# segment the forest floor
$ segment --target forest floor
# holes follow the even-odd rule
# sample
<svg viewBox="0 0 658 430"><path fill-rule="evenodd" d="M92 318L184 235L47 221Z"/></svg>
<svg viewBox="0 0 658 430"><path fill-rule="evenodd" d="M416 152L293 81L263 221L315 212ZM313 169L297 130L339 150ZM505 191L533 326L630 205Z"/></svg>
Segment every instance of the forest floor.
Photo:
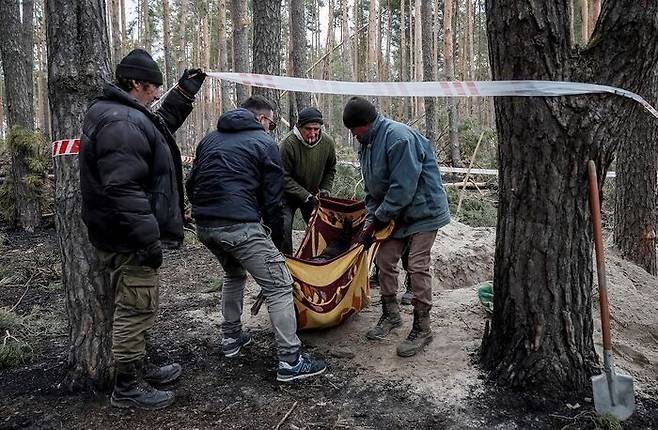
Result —
<svg viewBox="0 0 658 430"><path fill-rule="evenodd" d="M488 428L515 429L607 428L595 415L591 398L576 395L558 399L495 387L478 364L478 351L487 317L477 299L475 284L492 278L494 229L474 228L453 222L439 233L433 252L435 283L433 317L434 340L419 356L403 359L396 356L394 347L404 338L411 325L411 308L404 308L405 326L384 342L367 342L365 333L379 317L379 290L372 289L372 305L335 329L299 333L306 350L327 360L329 370L321 377L287 385L275 382L276 350L265 308L256 317L245 312L244 324L255 340L237 358L225 359L219 351L220 292L213 292L221 283L222 271L213 256L192 236L181 249L166 251L162 274L161 309L151 339L150 355L155 362L177 361L185 367L182 379L173 386L178 398L172 407L158 412L112 409L107 394L70 394L61 387L67 354L66 316L55 232L50 229L31 234L8 231L0 250L0 308L8 309L18 303L14 311L36 327L31 332L32 360L22 366L0 370L0 429L29 428L41 429L106 428L150 429L275 428L292 429L387 429L394 428L473 429ZM622 427L632 429L658 429L658 279L622 260L611 251L607 255L608 274L616 365L634 375L638 409ZM258 290L250 279L244 305L248 310ZM600 333L595 331L595 340L600 353ZM599 324L597 308L593 310L596 328Z"/></svg>

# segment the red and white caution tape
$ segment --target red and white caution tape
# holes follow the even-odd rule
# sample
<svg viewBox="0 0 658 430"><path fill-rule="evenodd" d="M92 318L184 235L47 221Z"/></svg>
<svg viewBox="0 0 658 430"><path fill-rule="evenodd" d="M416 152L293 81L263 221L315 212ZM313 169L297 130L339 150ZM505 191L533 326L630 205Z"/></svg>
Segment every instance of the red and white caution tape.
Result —
<svg viewBox="0 0 658 430"><path fill-rule="evenodd" d="M555 81L526 80L510 81L448 81L426 82L353 82L309 79L290 77L242 73L218 72L208 72L207 76L245 85L270 88L280 90L345 95L384 96L457 97L502 96L531 97L548 97L608 93L632 99L639 103L657 119L658 111L640 96L630 91L614 87L595 84Z"/></svg>
<svg viewBox="0 0 658 430"><path fill-rule="evenodd" d="M66 139L53 142L52 153L53 157L64 155L76 155L79 153L79 149L80 139Z"/></svg>

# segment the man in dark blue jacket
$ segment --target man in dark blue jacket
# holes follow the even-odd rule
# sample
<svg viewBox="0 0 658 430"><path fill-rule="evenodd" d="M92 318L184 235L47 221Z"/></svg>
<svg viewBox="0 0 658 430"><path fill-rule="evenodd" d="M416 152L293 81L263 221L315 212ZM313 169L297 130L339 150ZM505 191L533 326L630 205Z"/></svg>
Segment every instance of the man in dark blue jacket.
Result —
<svg viewBox="0 0 658 430"><path fill-rule="evenodd" d="M343 122L360 143L359 157L365 188L368 217L358 240L366 245L371 244L373 232L389 224L392 219L395 223L395 228L390 238L381 243L376 259L379 275L383 313L377 325L366 334L369 339L383 339L395 328L402 325L396 294L398 287L398 263L404 252L408 251L407 269L414 294L414 318L412 328L407 338L397 349L398 355L405 357L414 355L433 339L430 327L430 311L432 304L432 285L430 267L430 252L438 229L449 223L450 217L446 195L442 186L439 169L431 146L427 139L411 127L391 120L377 113L375 106L364 98L352 97L346 104L343 114Z"/></svg>
<svg viewBox="0 0 658 430"><path fill-rule="evenodd" d="M300 353L300 341L296 334L297 325L293 304L292 288L293 280L280 250L283 237L283 174L278 147L268 132L275 128L273 105L263 96L252 96L243 103L241 108L226 112L219 118L217 130L210 133L199 143L193 167L186 185L189 199L192 204L192 216L196 219L198 239L217 257L225 272L225 280L222 292L222 352L227 357L237 356L242 347L251 343L251 336L242 330L241 319L245 286L248 272L260 286L266 301L278 347L279 362L277 376L278 381L286 381L318 375L326 370L326 365L321 361Z"/></svg>
<svg viewBox="0 0 658 430"><path fill-rule="evenodd" d="M151 384L160 385L172 382L181 375L181 366L176 363L158 368L145 362L145 333L153 327L159 303L159 280L158 269L162 262L161 240L180 242L183 238L183 185L180 153L172 134L179 128L192 110L192 103L205 78L201 70L187 70L156 112L150 110L151 103L158 98L163 79L157 64L145 50L134 49L116 67L116 84L106 84L102 96L92 102L84 119L79 158L82 199L82 217L88 229L89 237L110 276L113 291L104 292L115 295L112 331L112 350L116 366L116 378L111 400L112 405L126 408L159 409L173 403L173 392L155 389Z"/></svg>

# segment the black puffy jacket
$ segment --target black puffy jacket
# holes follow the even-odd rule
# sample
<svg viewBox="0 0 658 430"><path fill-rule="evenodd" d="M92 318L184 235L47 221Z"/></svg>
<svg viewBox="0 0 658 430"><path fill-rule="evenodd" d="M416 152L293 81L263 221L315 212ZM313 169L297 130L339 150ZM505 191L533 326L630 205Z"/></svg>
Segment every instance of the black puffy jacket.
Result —
<svg viewBox="0 0 658 430"><path fill-rule="evenodd" d="M183 241L183 188L181 156L172 133L179 128L192 110L192 102L175 89L165 98L157 112L152 112L140 104L129 94L112 84L107 84L103 90L103 94L92 102L84 119L79 158L82 199L82 217L88 229L91 242L97 248L112 252L134 252L160 240Z"/></svg>
<svg viewBox="0 0 658 430"><path fill-rule="evenodd" d="M263 221L272 231L272 238L276 245L282 235L283 219L282 203L283 187L283 174L278 147L272 138L264 130L253 113L245 109L235 109L220 116L217 130L208 134L198 145L192 170L186 185L189 200L192 204L192 215L200 225L218 221L227 223L258 222Z"/></svg>

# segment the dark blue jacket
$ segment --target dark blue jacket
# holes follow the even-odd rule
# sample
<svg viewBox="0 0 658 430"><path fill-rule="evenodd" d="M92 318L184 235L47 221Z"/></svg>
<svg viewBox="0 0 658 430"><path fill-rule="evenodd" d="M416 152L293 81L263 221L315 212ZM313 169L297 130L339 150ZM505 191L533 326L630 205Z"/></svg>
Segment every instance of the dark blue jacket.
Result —
<svg viewBox="0 0 658 430"><path fill-rule="evenodd" d="M272 231L272 238L276 245L282 232L283 222L282 200L283 190L283 172L278 148L275 142L256 119L253 113L245 109L236 109L225 113L219 118L217 130L210 133L199 143L192 169L186 186L189 199L192 204L192 214L198 224L257 222L263 221Z"/></svg>
<svg viewBox="0 0 658 430"><path fill-rule="evenodd" d="M448 224L450 220L447 197L442 185L439 169L431 146L426 138L410 127L379 115L361 141L360 160L366 194L366 204L369 217L376 217L381 221L395 220L396 226L393 238L404 238L416 233L436 230Z"/></svg>
<svg viewBox="0 0 658 430"><path fill-rule="evenodd" d="M84 118L79 157L82 202L81 215L88 229L90 240L95 247L112 252L133 252L146 247L161 239L179 242L183 240L183 178L180 152L172 135L182 124L192 110L191 100L186 99L178 90L171 91L163 101L160 108L154 112L141 105L129 94L111 83L104 87L103 95L92 102Z"/></svg>

